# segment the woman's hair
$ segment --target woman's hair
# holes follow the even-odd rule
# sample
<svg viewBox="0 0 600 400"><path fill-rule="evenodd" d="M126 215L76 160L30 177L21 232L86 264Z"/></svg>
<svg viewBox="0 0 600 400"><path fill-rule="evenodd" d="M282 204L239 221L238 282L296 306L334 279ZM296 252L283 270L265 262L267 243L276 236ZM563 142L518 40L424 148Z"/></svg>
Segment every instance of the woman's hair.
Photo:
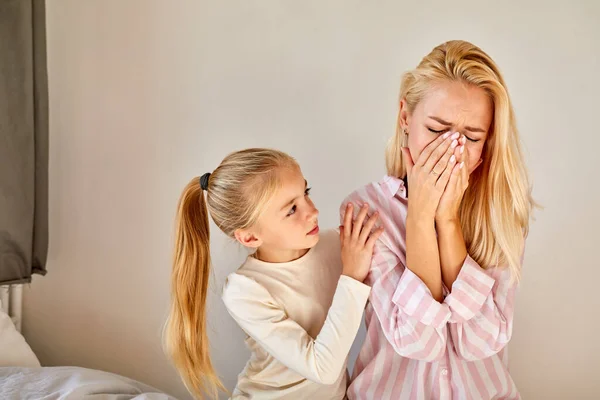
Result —
<svg viewBox="0 0 600 400"><path fill-rule="evenodd" d="M283 167L297 167L296 161L284 152L268 149L253 148L229 154L206 180L206 198L198 177L187 184L180 198L176 220L176 233L172 275L172 300L169 317L165 326L164 342L166 351L173 361L189 391L199 399L205 393L216 399L219 390L226 391L212 365L209 354L209 345L206 327L206 302L210 272L209 227L209 210L215 224L228 236L233 237L236 230L248 228L255 225L266 203L280 184L278 170Z"/></svg>
<svg viewBox="0 0 600 400"><path fill-rule="evenodd" d="M483 163L472 174L460 208L460 219L469 255L485 268L495 265L508 264L514 280L520 277L520 264L524 243L524 238L528 233L530 215L535 204L531 196L531 188L521 149L513 109L503 77L493 59L475 45L464 41L449 41L434 48L415 69L404 74L401 84L400 100L405 99L408 114L413 113L417 105L434 85L441 82L460 82L481 88L489 95L493 105L493 122L482 153ZM403 178L406 173L401 147L406 146L406 134L401 127L399 114L396 133L388 145L386 156L387 175Z"/></svg>

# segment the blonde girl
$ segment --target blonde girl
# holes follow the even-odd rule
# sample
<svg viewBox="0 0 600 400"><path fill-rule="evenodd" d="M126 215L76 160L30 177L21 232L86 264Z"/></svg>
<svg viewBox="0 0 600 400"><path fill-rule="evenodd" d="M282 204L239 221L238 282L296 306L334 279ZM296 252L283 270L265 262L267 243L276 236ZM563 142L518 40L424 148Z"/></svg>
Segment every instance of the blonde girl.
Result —
<svg viewBox="0 0 600 400"><path fill-rule="evenodd" d="M215 398L224 388L210 361L206 325L206 298L210 273L209 228L209 214L220 230L254 252L239 269L228 277L223 290L223 300L230 314L248 336L246 343L251 353L250 359L241 373L232 394L232 399L343 399L347 388L346 360L360 323L371 287L362 283L369 268L374 244L383 228L374 229L376 214L366 219L368 206L362 207L353 223L353 207L349 207L339 234L332 230L321 232L318 223L318 211L310 199L308 186L296 161L284 152L267 149L248 149L229 154L215 170L191 181L184 190L179 204L172 278L172 306L166 329L166 347L189 390L199 398L204 393Z"/></svg>

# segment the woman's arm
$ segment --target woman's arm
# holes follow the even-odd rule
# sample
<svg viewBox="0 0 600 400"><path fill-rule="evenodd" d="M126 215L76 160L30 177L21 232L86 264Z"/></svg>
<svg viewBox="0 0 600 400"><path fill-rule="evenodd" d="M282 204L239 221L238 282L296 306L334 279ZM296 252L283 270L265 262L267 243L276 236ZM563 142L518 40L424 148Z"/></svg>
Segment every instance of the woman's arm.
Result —
<svg viewBox="0 0 600 400"><path fill-rule="evenodd" d="M412 218L409 213L406 224L406 262L407 268L420 278L428 288L433 298L439 302L443 302L443 290L442 279L440 271L440 257L438 251L438 246L433 218L429 220L425 219L416 220Z"/></svg>
<svg viewBox="0 0 600 400"><path fill-rule="evenodd" d="M406 267L403 256L401 260L399 255L381 240L376 241L367 282L372 286L370 302L387 341L398 354L404 357L427 361L434 361L444 356L446 350L447 324L450 314L448 307L433 298L431 292L419 276ZM386 207L377 202L378 196L375 190L368 190L353 193L344 202L353 202L356 208L364 203L378 204L380 210L391 210L394 206ZM383 224L389 228L384 235L396 235L397 227L387 214L382 214L381 219ZM340 219L343 220L347 206L343 202L340 212Z"/></svg>
<svg viewBox="0 0 600 400"><path fill-rule="evenodd" d="M434 298L440 303L443 299L443 291L440 258L435 228L435 219L440 200L449 181L459 175L460 168L456 163L455 150L458 145L458 133L452 134L448 133L440 136L423 149L414 163L411 151L407 148L402 149L407 170L408 188L408 207L406 225L406 267L414 273L426 284Z"/></svg>
<svg viewBox="0 0 600 400"><path fill-rule="evenodd" d="M414 273L403 265L395 253L378 240L375 249L371 269L371 273L374 278L370 299L371 304L381 326L386 339L398 354L404 357L427 361L435 361L444 356L446 350L447 330L447 323L450 316L450 312L447 305L441 304L433 298L430 291L423 281Z"/></svg>
<svg viewBox="0 0 600 400"><path fill-rule="evenodd" d="M439 248L439 254L441 266L441 276L444 284L450 291L452 286L460 272L461 268L464 263L467 256L467 251L460 223L457 219L452 221L437 222L436 227L438 235L437 241Z"/></svg>
<svg viewBox="0 0 600 400"><path fill-rule="evenodd" d="M467 256L453 285L450 293L443 302L449 307L451 314L448 327L451 335L456 353L463 359L470 361L483 359L492 356L504 348L511 339L512 333L514 310L514 302L517 284L511 275L510 269L506 267L496 267L484 270L469 256Z"/></svg>

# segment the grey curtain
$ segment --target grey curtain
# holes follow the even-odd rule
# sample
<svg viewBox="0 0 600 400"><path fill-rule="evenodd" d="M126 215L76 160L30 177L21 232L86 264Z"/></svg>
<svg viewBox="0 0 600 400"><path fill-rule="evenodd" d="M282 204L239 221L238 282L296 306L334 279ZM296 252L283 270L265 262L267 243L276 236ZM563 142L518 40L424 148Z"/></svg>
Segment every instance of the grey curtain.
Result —
<svg viewBox="0 0 600 400"><path fill-rule="evenodd" d="M0 0L0 284L29 282L33 273L45 275L48 243L48 125L45 10L44 0Z"/></svg>

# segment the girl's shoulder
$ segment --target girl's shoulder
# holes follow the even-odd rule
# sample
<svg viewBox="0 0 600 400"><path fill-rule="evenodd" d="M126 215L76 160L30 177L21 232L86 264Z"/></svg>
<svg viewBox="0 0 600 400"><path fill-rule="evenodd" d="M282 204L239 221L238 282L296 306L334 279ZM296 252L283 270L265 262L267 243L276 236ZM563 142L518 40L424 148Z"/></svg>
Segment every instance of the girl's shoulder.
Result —
<svg viewBox="0 0 600 400"><path fill-rule="evenodd" d="M228 309L237 308L236 305L243 303L254 302L261 302L270 303L274 302L270 293L265 287L256 281L253 277L245 275L243 272L239 270L228 275L224 283L221 296L225 304Z"/></svg>
<svg viewBox="0 0 600 400"><path fill-rule="evenodd" d="M337 229L329 228L331 229L326 229L319 233L320 237L317 246L325 246L329 247L333 244L339 244L340 239L339 238L339 228Z"/></svg>

